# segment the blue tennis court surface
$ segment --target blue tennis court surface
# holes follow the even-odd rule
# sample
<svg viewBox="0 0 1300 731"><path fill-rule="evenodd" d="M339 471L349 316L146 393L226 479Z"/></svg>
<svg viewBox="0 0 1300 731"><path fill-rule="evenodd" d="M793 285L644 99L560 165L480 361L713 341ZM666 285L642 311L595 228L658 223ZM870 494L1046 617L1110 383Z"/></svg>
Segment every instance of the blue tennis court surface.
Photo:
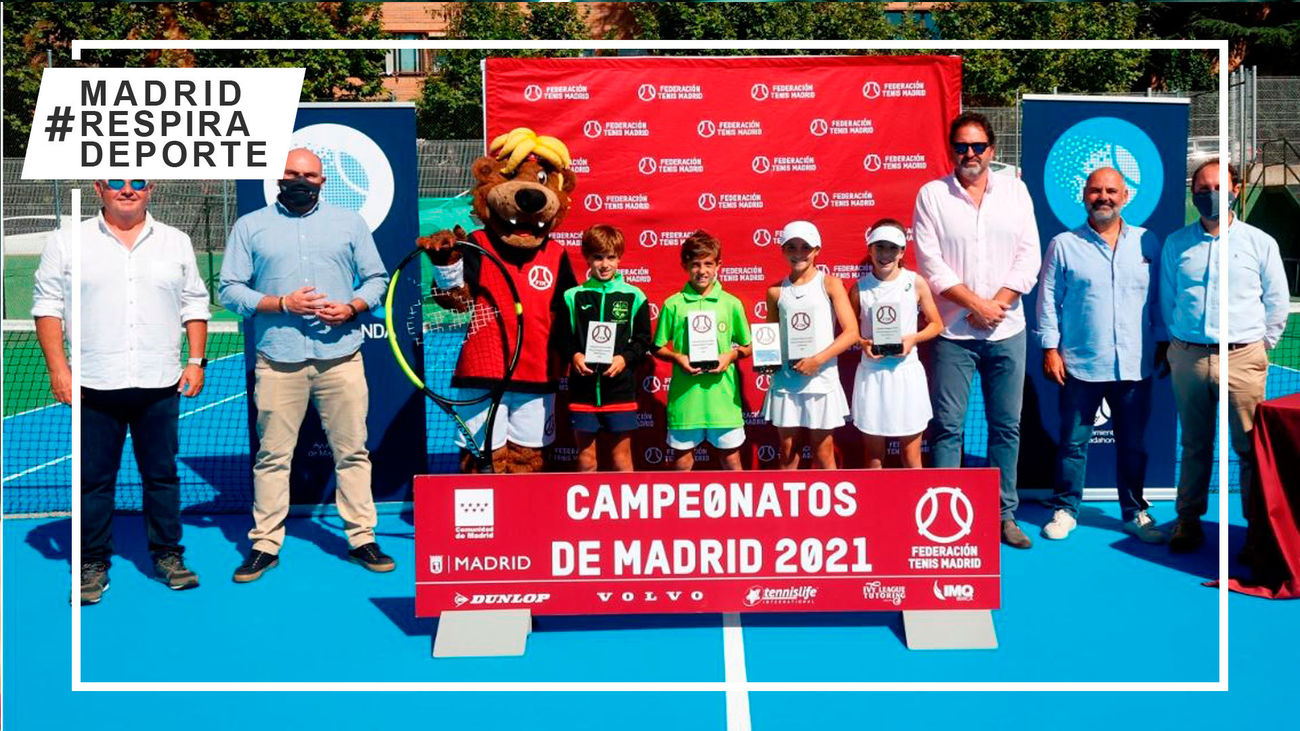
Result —
<svg viewBox="0 0 1300 731"><path fill-rule="evenodd" d="M82 680L140 682L724 681L727 677L720 615L539 618L523 658L431 659L434 620L413 618L413 550L410 515L382 515L378 539L400 561L397 572L378 576L346 562L339 522L330 516L292 519L280 566L252 585L234 585L229 577L245 549L248 516L186 516L187 557L204 582L195 591L176 593L151 580L139 515L122 516L116 523L117 557L103 604L82 609ZM1241 708L1276 702L1293 688L1300 637L1294 630L1295 604L1238 596L1231 598L1232 693L1112 693L1103 697L1049 693L749 693L749 725L727 718L724 692L594 693L177 693L70 692L69 520L35 519L4 522L4 711L8 729L135 728L155 713L184 718L185 728L228 728L240 716L319 729L367 728L408 724L489 729L800 729L992 727L1050 722L1058 728L1088 728L1138 714L1157 728L1217 726ZM1037 541L1032 551L1003 550L1003 608L993 613L1001 645L997 651L917 652L906 650L897 613L748 615L744 616L744 673L751 682L901 681L1214 681L1217 677L1217 592L1199 585L1215 571L1212 553L1180 558L1121 534L1114 504L1087 503L1077 532L1066 542ZM1031 534L1049 518L1047 509L1028 504L1021 512ZM1244 536L1235 508L1229 537L1234 551ZM1172 506L1160 502L1154 514L1168 521ZM1219 524L1210 522L1209 539L1214 542Z"/></svg>

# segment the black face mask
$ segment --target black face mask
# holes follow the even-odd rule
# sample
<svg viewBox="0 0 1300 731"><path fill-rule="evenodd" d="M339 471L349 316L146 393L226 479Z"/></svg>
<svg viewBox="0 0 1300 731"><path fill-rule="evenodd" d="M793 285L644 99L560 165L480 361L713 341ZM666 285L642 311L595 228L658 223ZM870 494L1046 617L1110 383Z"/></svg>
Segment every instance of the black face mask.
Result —
<svg viewBox="0 0 1300 731"><path fill-rule="evenodd" d="M278 198L279 202L292 212L301 215L309 211L316 205L321 188L320 184L313 184L302 178L293 178L291 179L278 181L280 192Z"/></svg>

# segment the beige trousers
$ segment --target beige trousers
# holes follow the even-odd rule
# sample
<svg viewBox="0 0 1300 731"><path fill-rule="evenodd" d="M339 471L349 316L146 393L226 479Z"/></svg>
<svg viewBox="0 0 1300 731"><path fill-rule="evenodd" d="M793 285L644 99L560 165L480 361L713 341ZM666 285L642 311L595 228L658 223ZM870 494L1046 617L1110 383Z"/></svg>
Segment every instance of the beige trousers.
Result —
<svg viewBox="0 0 1300 731"><path fill-rule="evenodd" d="M255 550L278 555L283 542L290 505L290 473L292 457L309 400L316 406L334 458L337 482L336 495L337 510L344 523L348 543L354 548L372 541L377 518L371 490L371 464L366 446L367 434L368 389L360 352L340 359L287 364L275 363L259 355L255 367L255 400L260 447L254 466L254 528L248 533Z"/></svg>
<svg viewBox="0 0 1300 731"><path fill-rule="evenodd" d="M1215 351L1188 345L1174 338L1168 353L1181 430L1182 461L1177 494L1176 510L1180 517L1198 518L1207 512L1209 487L1214 460L1219 384L1219 357ZM1229 352L1228 423L1231 447L1240 459L1240 482L1244 510L1247 506L1254 474L1252 436L1255 407L1265 396L1268 362L1266 349L1261 341Z"/></svg>

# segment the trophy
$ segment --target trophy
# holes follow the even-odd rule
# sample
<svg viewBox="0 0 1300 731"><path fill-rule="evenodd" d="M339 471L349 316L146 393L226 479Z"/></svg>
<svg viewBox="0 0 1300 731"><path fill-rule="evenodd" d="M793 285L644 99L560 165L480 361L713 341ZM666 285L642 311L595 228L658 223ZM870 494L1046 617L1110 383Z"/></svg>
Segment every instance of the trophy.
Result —
<svg viewBox="0 0 1300 731"><path fill-rule="evenodd" d="M872 338L872 350L874 354L882 356L897 356L903 353L901 326L898 316L898 306L892 302L877 302L871 306Z"/></svg>
<svg viewBox="0 0 1300 731"><path fill-rule="evenodd" d="M717 337L717 326L715 313L711 311L695 311L687 314L686 318L687 322L688 346L687 352L690 364L694 367L706 370L711 370L719 365L719 349Z"/></svg>
<svg viewBox="0 0 1300 731"><path fill-rule="evenodd" d="M752 362L755 372L770 373L780 368L783 363L780 339L780 324L769 322L751 324L751 331L753 347L753 358Z"/></svg>
<svg viewBox="0 0 1300 731"><path fill-rule="evenodd" d="M787 364L792 367L801 359L814 357L819 351L816 342L813 314L806 311L798 310L790 313L786 322L786 356Z"/></svg>
<svg viewBox="0 0 1300 731"><path fill-rule="evenodd" d="M590 321L588 327L584 357L589 367L594 364L607 365L611 364L615 353L614 348L616 327L615 323L599 321Z"/></svg>

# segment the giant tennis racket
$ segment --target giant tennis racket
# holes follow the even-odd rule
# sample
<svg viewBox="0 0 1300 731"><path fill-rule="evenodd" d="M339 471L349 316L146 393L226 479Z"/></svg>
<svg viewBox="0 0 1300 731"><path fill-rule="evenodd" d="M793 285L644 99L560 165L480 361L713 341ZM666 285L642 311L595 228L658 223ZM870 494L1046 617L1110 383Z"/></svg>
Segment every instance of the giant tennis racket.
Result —
<svg viewBox="0 0 1300 731"><path fill-rule="evenodd" d="M441 290L425 270L417 273L420 284L418 300L402 312L394 312L394 295L403 270L420 269L424 250L419 248L409 253L392 273L385 301L385 320L390 346L397 362L410 381L450 417L464 447L469 452L480 472L492 472L492 434L499 405L521 355L524 323L523 308L516 286L505 266L495 254L475 244L458 240L454 245L463 260L469 286ZM485 412L481 443L467 421L479 422Z"/></svg>

